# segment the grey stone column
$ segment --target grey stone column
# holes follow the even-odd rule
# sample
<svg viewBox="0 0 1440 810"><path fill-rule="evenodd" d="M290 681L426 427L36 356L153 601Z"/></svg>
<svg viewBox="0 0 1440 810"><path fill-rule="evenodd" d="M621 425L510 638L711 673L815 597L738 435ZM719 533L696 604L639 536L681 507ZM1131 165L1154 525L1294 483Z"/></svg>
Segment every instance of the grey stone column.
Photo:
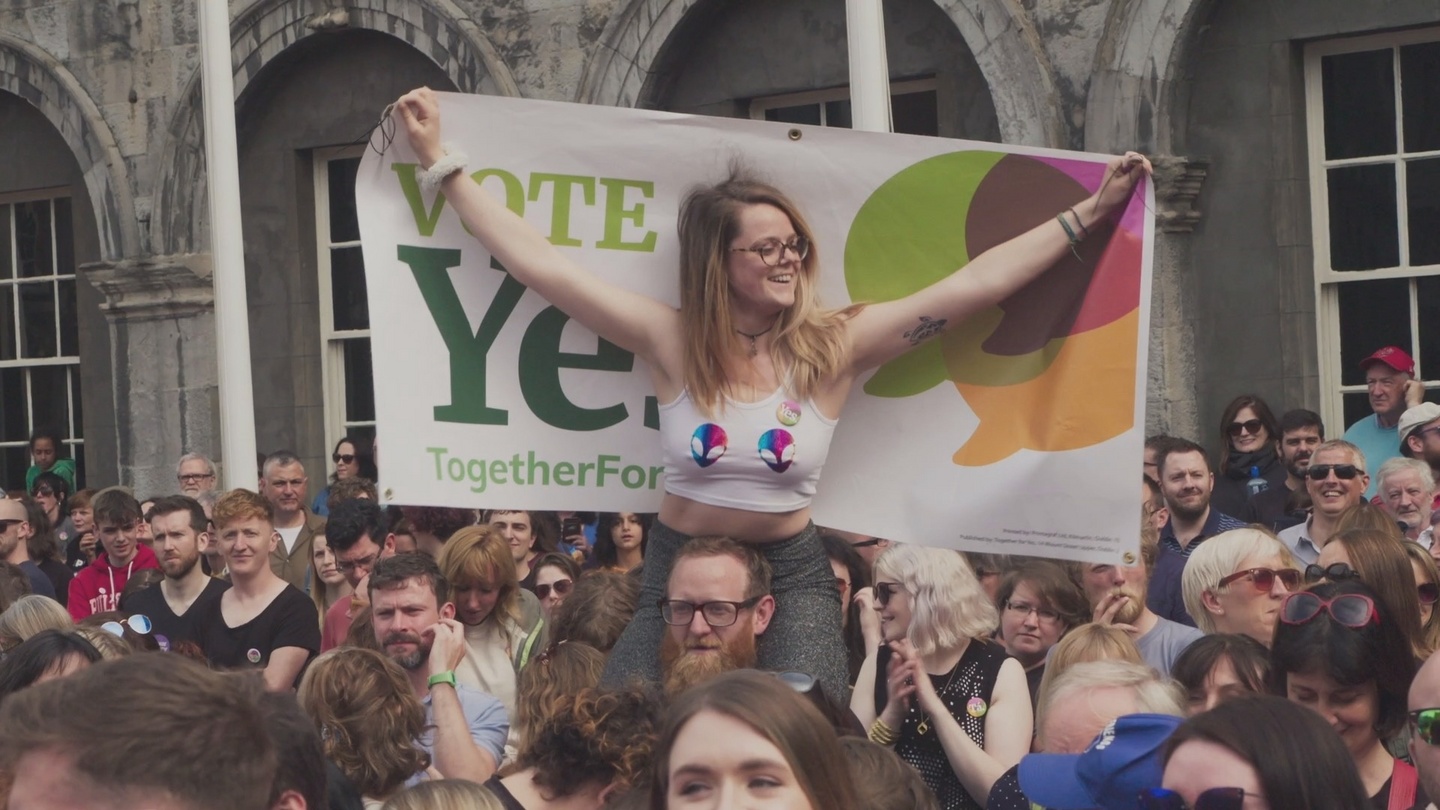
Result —
<svg viewBox="0 0 1440 810"><path fill-rule="evenodd" d="M175 463L186 452L201 452L214 458L219 452L218 390L215 345L214 301L209 254L188 254L82 265L79 272L105 297L101 308L107 318L113 355L117 456L120 483L133 488L138 498L176 492Z"/></svg>
<svg viewBox="0 0 1440 810"><path fill-rule="evenodd" d="M1209 166L1208 159L1156 155L1153 159L1157 206L1151 306L1146 434L1164 433L1199 440L1206 435L1199 423L1195 343L1196 325L1196 275L1191 270L1190 239L1202 213L1195 205Z"/></svg>

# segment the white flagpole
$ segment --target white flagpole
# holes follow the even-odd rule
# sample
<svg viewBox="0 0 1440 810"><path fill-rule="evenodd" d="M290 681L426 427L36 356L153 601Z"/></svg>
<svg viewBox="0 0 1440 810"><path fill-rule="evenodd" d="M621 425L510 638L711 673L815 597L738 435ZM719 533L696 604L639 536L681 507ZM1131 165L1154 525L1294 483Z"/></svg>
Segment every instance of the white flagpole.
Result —
<svg viewBox="0 0 1440 810"><path fill-rule="evenodd" d="M257 458L241 211L228 0L198 0L207 180L209 198L221 439L225 487L256 487L253 464Z"/></svg>
<svg viewBox="0 0 1440 810"><path fill-rule="evenodd" d="M852 119L852 127L857 130L880 132L888 132L892 130L888 65L885 40L882 0L846 0Z"/></svg>

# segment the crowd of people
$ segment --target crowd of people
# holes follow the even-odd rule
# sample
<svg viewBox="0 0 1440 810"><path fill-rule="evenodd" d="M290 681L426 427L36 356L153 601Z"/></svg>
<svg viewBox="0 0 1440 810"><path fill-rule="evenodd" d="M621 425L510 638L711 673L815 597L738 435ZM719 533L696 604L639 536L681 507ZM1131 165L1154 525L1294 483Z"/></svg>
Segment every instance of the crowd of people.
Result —
<svg viewBox="0 0 1440 810"><path fill-rule="evenodd" d="M465 158L440 144L438 101L423 89L396 103L427 194L440 188L471 231L515 278L597 333L647 361L661 403L666 492L657 515L383 505L373 441L349 435L332 450L333 475L314 493L302 459L282 449L260 459L256 488L220 489L216 465L198 452L179 458L172 493L81 488L54 435L36 433L25 490L0 501L0 790L7 808L319 808L589 810L620 808L1258 810L1262 808L1426 810L1440 790L1440 582L1433 543L1440 406L1425 402L1409 356L1388 346L1363 361L1374 413L1332 441L1311 411L1274 412L1257 396L1239 396L1221 416L1217 466L1197 440L1159 435L1145 441L1138 551L1101 564L961 552L918 538L882 538L815 526L809 512L832 429L855 379L971 314L1008 298L1109 225L1149 166L1138 154L1111 160L1102 188L912 297L831 312L817 304L813 240L801 214L780 191L740 175L691 195L680 214L682 307L674 309L607 283L577 267L464 173ZM763 438L779 426L805 454L765 457Z"/></svg>

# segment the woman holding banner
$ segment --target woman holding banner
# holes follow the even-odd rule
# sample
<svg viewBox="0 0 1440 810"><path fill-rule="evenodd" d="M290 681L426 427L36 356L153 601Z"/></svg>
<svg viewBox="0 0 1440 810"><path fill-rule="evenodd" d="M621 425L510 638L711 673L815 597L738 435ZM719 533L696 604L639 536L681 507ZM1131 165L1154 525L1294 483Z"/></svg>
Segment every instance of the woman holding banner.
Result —
<svg viewBox="0 0 1440 810"><path fill-rule="evenodd" d="M976 257L961 271L903 299L836 310L823 309L817 297L819 267L812 233L797 207L779 190L739 174L688 195L679 216L681 306L677 309L603 279L579 266L470 178L461 154L451 154L441 145L439 104L434 92L424 87L404 95L394 106L422 168L422 186L441 189L470 231L515 278L596 334L646 360L661 407L661 435L666 494L649 538L640 607L610 659L606 678L616 682L634 674L660 681L659 641L666 629L659 610L674 554L691 536L724 534L759 547L771 566L777 611L759 644L759 665L765 669L805 671L819 678L829 696L845 699L846 665L834 577L810 516L809 504L827 454L832 432L853 385L861 375L927 341L972 314L994 306L1042 274L1125 205L1150 163L1134 152L1110 161L1101 191L1055 218Z"/></svg>

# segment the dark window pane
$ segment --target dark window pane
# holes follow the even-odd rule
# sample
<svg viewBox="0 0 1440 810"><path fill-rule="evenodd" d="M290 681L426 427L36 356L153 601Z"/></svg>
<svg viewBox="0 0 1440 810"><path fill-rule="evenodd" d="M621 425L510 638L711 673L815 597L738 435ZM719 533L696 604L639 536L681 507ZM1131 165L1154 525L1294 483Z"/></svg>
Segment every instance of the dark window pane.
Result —
<svg viewBox="0 0 1440 810"><path fill-rule="evenodd" d="M898 133L933 136L938 135L937 95L934 90L892 96L892 110L893 130Z"/></svg>
<svg viewBox="0 0 1440 810"><path fill-rule="evenodd" d="M373 443L376 433L375 426L371 425L358 425L345 428L347 437L358 439L368 439Z"/></svg>
<svg viewBox="0 0 1440 810"><path fill-rule="evenodd" d="M60 355L70 357L78 357L78 319L76 311L76 302L75 281L71 280L58 281L58 293L61 347Z"/></svg>
<svg viewBox="0 0 1440 810"><path fill-rule="evenodd" d="M11 230L11 205L0 205L0 279L12 278L14 274L12 259Z"/></svg>
<svg viewBox="0 0 1440 810"><path fill-rule="evenodd" d="M334 316L334 328L338 330L368 329L368 303L364 273L362 249L358 247L331 249L331 274L332 304Z"/></svg>
<svg viewBox="0 0 1440 810"><path fill-rule="evenodd" d="M31 403L33 410L33 424L56 430L64 437L68 436L70 423L69 403L68 399L70 366L39 366L30 368L31 382Z"/></svg>
<svg viewBox="0 0 1440 810"><path fill-rule="evenodd" d="M21 315L21 342L22 356L29 358L52 357L57 356L55 319L56 315L54 283L50 282L19 284Z"/></svg>
<svg viewBox="0 0 1440 810"><path fill-rule="evenodd" d="M373 421L375 417L375 402L370 343L368 339L358 338L345 340L343 345L346 397L344 420L348 422L353 421Z"/></svg>
<svg viewBox="0 0 1440 810"><path fill-rule="evenodd" d="M0 463L4 463L1 472L5 478L0 483L8 490L24 490L26 473L30 464L30 459L27 446L7 447L0 451Z"/></svg>
<svg viewBox="0 0 1440 810"><path fill-rule="evenodd" d="M1359 362L1382 346L1392 345L1411 350L1412 338L1410 331L1409 280L1401 278L1338 284L1342 385L1364 385L1364 375L1358 367Z"/></svg>
<svg viewBox="0 0 1440 810"><path fill-rule="evenodd" d="M1419 321L1418 359L1420 376L1425 379L1432 379L1440 378L1440 316L1435 315L1440 312L1440 277L1428 276L1416 278L1417 306L1420 314Z"/></svg>
<svg viewBox="0 0 1440 810"><path fill-rule="evenodd" d="M1336 159L1395 153L1395 109L1393 63L1393 50L1387 49L1322 57L1322 78L1326 159Z"/></svg>
<svg viewBox="0 0 1440 810"><path fill-rule="evenodd" d="M1405 149L1410 152L1430 151L1440 149L1440 41L1402 47L1400 51L1404 137Z"/></svg>
<svg viewBox="0 0 1440 810"><path fill-rule="evenodd" d="M75 271L73 235L71 212L71 202L69 198L54 199L55 235L55 272L59 275L72 275Z"/></svg>
<svg viewBox="0 0 1440 810"><path fill-rule="evenodd" d="M330 235L331 242L358 241L360 237L356 209L355 184L360 158L350 158L329 161L328 166Z"/></svg>
<svg viewBox="0 0 1440 810"><path fill-rule="evenodd" d="M53 259L50 202L45 200L33 202L16 204L14 208L19 275L23 277L47 276L53 274Z"/></svg>
<svg viewBox="0 0 1440 810"><path fill-rule="evenodd" d="M79 366L73 365L67 367L69 376L71 410L73 431L72 438L81 439L84 433L83 422L81 387L80 382L81 378Z"/></svg>
<svg viewBox="0 0 1440 810"><path fill-rule="evenodd" d="M1399 265L1399 246L1396 204L1395 169L1392 165L1354 166L1329 169L1327 173L1329 194L1329 223L1332 269L1346 271L1392 267Z"/></svg>
<svg viewBox="0 0 1440 810"><path fill-rule="evenodd" d="M76 476L77 488L85 488L86 472L84 444L70 445L69 452L71 457L75 460L76 468Z"/></svg>
<svg viewBox="0 0 1440 810"><path fill-rule="evenodd" d="M785 123L798 124L820 125L820 104L809 104L786 107L781 107L768 109L765 114L766 120Z"/></svg>
<svg viewBox="0 0 1440 810"><path fill-rule="evenodd" d="M1369 403L1368 396L1364 391L1359 393L1348 393L1343 396L1343 402L1344 424L1339 426L1327 427L1327 437L1332 436L1338 438L1346 428L1358 421L1372 414L1373 410Z"/></svg>
<svg viewBox="0 0 1440 810"><path fill-rule="evenodd" d="M14 360L17 356L17 328L14 305L14 296L15 286L0 286L0 360Z"/></svg>
<svg viewBox="0 0 1440 810"><path fill-rule="evenodd" d="M849 98L825 103L825 112L826 126L838 128L853 128L853 112L851 103Z"/></svg>
<svg viewBox="0 0 1440 810"><path fill-rule="evenodd" d="M1407 208L1410 249L1410 264L1415 265L1427 265L1440 264L1440 158L1407 162Z"/></svg>
<svg viewBox="0 0 1440 810"><path fill-rule="evenodd" d="M6 442L19 441L28 442L29 434L28 406L26 398L25 370L17 368L0 369L0 441ZM24 488L23 478L18 486Z"/></svg>

